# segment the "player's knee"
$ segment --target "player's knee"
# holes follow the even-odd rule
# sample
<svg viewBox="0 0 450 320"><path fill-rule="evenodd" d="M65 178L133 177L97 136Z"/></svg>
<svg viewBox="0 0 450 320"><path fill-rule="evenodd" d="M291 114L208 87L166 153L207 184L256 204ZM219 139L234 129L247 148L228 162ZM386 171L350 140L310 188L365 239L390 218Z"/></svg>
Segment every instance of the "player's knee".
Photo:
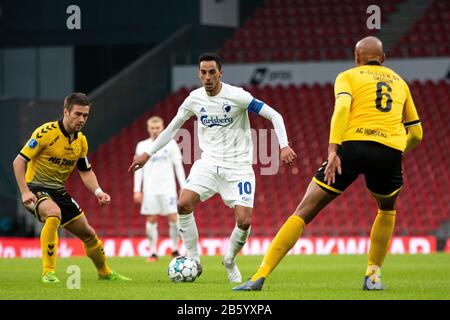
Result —
<svg viewBox="0 0 450 320"><path fill-rule="evenodd" d="M193 212L194 207L190 202L183 200L179 200L177 204L178 215L179 214L188 214L192 212Z"/></svg>
<svg viewBox="0 0 450 320"><path fill-rule="evenodd" d="M237 227L242 230L248 230L250 228L251 224L251 217L246 217L237 221L236 222Z"/></svg>
<svg viewBox="0 0 450 320"><path fill-rule="evenodd" d="M84 242L86 242L97 237L97 235L95 231L91 226L87 226L79 236L80 240L81 240Z"/></svg>
<svg viewBox="0 0 450 320"><path fill-rule="evenodd" d="M377 200L379 209L385 211L390 211L395 210L396 198L396 197L394 198L388 198L382 199L378 198Z"/></svg>
<svg viewBox="0 0 450 320"><path fill-rule="evenodd" d="M59 207L55 206L55 207L48 208L44 213L40 212L41 216L43 216L45 219L52 216L58 217L61 221L61 211Z"/></svg>

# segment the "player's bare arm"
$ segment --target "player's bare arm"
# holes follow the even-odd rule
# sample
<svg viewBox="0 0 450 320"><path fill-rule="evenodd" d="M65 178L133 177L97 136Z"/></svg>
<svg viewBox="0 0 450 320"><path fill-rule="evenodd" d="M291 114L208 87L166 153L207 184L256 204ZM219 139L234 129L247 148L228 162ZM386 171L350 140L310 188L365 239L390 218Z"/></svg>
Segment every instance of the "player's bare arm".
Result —
<svg viewBox="0 0 450 320"><path fill-rule="evenodd" d="M86 187L96 196L101 206L104 206L109 204L111 200L110 196L100 188L97 178L95 174L92 170L88 170L90 171L79 171L79 172L81 179Z"/></svg>
<svg viewBox="0 0 450 320"><path fill-rule="evenodd" d="M27 161L18 155L13 162L13 166L15 177L21 193L22 202L25 206L29 206L33 203L36 203L37 199L35 195L30 191L27 185L25 178L26 169L27 165Z"/></svg>

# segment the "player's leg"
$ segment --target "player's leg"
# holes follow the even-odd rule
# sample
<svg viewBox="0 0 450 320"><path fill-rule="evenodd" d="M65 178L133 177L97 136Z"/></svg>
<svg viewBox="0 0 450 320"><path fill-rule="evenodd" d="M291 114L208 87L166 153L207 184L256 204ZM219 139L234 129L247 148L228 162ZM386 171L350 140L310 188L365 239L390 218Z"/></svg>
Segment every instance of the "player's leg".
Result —
<svg viewBox="0 0 450 320"><path fill-rule="evenodd" d="M370 244L368 256L368 263L364 282L363 289L368 290L381 290L384 288L381 284L380 278L381 276L381 268L389 248L390 241L394 230L396 213L395 204L399 193L398 192L394 195L389 197L385 197L373 194L378 204L378 210L377 215L373 223L370 235Z"/></svg>
<svg viewBox="0 0 450 320"><path fill-rule="evenodd" d="M148 258L147 257L147 262L154 262L158 261L157 251L156 249L158 238L158 225L157 223L158 219L158 215L163 211L163 205L161 200L161 196L157 195L148 194L144 193L141 206L141 215L144 215L146 218L145 233L149 242L150 254Z"/></svg>
<svg viewBox="0 0 450 320"><path fill-rule="evenodd" d="M244 167L239 169L221 168L217 169L219 192L222 199L226 205L234 209L234 212L236 224L230 236L228 246L222 263L225 267L228 275L229 282L242 282L241 274L236 263L236 256L245 244L249 236L251 229L251 220L253 209L253 205L256 186L255 181L255 176L252 167Z"/></svg>
<svg viewBox="0 0 450 320"><path fill-rule="evenodd" d="M198 231L194 215L194 209L196 205L200 200L199 194L191 190L187 189L183 189L180 194L177 206L178 217L178 226L181 238L187 250L187 255L192 258L200 264L200 255L198 247Z"/></svg>
<svg viewBox="0 0 450 320"><path fill-rule="evenodd" d="M43 273L42 281L46 283L55 283L59 281L55 275L58 240L58 230L61 220L61 211L57 204L53 200L48 197L39 198L39 195L36 209L36 213L44 224L44 225L41 231L40 240L42 255Z"/></svg>
<svg viewBox="0 0 450 320"><path fill-rule="evenodd" d="M239 205L236 205L234 209L236 224L229 238L229 242L226 253L225 252L223 263L227 270L228 274L228 278L230 282L242 282L242 277L238 268L235 260L236 256L245 244L249 236L251 229L251 219L253 208Z"/></svg>
<svg viewBox="0 0 450 320"><path fill-rule="evenodd" d="M261 290L264 282L267 277L274 269L294 245L302 234L306 224L312 221L317 214L329 203L334 199L356 180L358 174L352 161L348 156L348 149L338 150L342 163L342 174L336 176L336 181L331 185L326 185L324 171L328 162L323 163L310 183L302 200L293 214L287 220L280 229L270 245L257 272L252 277L250 280L240 286L233 288L233 290L242 291Z"/></svg>
<svg viewBox="0 0 450 320"><path fill-rule="evenodd" d="M81 214L76 217L63 226L64 228L79 238L83 243L86 254L93 262L97 270L100 280L132 280L111 270L107 263L102 241L98 237L94 229L89 224L84 214Z"/></svg>
<svg viewBox="0 0 450 320"><path fill-rule="evenodd" d="M260 267L252 279L254 281L260 278L266 278L280 262L290 249L294 246L298 239L302 234L306 224L312 221L317 214L330 202L337 197L337 194L332 194L323 190L315 182L311 181L303 198L295 211L287 220L280 229L271 243Z"/></svg>
<svg viewBox="0 0 450 320"><path fill-rule="evenodd" d="M146 260L149 262L154 262L158 261L158 257L156 247L158 239L158 225L157 221L158 216L156 215L147 215L146 218L146 235L149 242L150 254L148 259Z"/></svg>
<svg viewBox="0 0 450 320"><path fill-rule="evenodd" d="M167 194L161 195L162 209L162 215L166 216L169 228L169 236L171 243L171 256L175 257L179 256L178 248L179 236L177 224L177 198L176 194Z"/></svg>
<svg viewBox="0 0 450 320"><path fill-rule="evenodd" d="M402 155L400 151L388 147L380 144L372 144L368 150L368 154L372 160L370 166L365 174L367 187L377 202L378 208L377 214L372 226L370 237L370 246L368 256L368 263L366 273L364 280L363 289L368 290L380 290L384 289L381 283L381 269L389 248L390 241L394 230L396 213L395 205L401 188L403 184L402 169L401 163L402 159Z"/></svg>
<svg viewBox="0 0 450 320"><path fill-rule="evenodd" d="M169 228L169 237L171 241L171 255L174 257L179 256L178 248L179 236L177 224L177 214L175 213L171 213L167 215L167 217Z"/></svg>
<svg viewBox="0 0 450 320"><path fill-rule="evenodd" d="M198 263L199 274L201 274L203 269L200 263L200 254L198 246L198 231L193 212L196 205L199 201L205 201L214 195L217 191L216 171L218 167L210 165L201 159L195 162L186 181L186 183L180 194L177 205L178 219L178 229L183 242L187 250L188 256L194 259Z"/></svg>

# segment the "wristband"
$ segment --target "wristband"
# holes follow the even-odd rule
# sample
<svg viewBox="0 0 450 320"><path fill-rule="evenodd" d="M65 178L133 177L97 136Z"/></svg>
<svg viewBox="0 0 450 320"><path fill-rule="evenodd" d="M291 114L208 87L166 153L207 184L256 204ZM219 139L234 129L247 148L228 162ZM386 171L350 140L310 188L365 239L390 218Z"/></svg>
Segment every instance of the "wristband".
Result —
<svg viewBox="0 0 450 320"><path fill-rule="evenodd" d="M104 192L103 191L99 186L94 192L95 196L99 197L98 196L99 194Z"/></svg>

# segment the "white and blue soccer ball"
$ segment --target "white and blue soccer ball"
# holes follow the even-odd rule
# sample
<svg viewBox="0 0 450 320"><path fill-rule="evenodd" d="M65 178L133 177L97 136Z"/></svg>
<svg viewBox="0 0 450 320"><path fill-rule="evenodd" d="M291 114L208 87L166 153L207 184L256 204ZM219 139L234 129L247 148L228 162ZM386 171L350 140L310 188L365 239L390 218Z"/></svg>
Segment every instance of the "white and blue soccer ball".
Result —
<svg viewBox="0 0 450 320"><path fill-rule="evenodd" d="M184 256L179 256L174 258L173 258L169 264L168 269L168 275L171 281L176 283L183 282L194 282L198 275L198 271L196 262L192 259L188 257Z"/></svg>

